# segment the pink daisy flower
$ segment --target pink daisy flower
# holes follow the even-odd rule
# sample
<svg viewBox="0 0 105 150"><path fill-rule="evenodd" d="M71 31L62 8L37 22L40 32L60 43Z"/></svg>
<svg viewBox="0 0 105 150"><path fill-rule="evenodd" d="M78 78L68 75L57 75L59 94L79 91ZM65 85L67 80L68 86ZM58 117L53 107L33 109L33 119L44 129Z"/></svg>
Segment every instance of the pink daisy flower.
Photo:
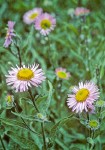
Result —
<svg viewBox="0 0 105 150"><path fill-rule="evenodd" d="M70 75L70 73L65 71L67 70L64 68L60 68L62 67L58 68L55 70L55 72L58 78L63 79L67 79L65 80L69 79Z"/></svg>
<svg viewBox="0 0 105 150"><path fill-rule="evenodd" d="M14 28L15 22L9 21L8 20L8 24L7 33L5 39L4 45L2 45L6 48L11 44L13 40L12 39L13 36L16 36L14 32Z"/></svg>
<svg viewBox="0 0 105 150"><path fill-rule="evenodd" d="M23 19L23 20L26 24L30 24L34 22L35 22L35 21L39 15L42 15L40 14L44 11L40 8L35 8L31 10L30 10L24 14Z"/></svg>
<svg viewBox="0 0 105 150"><path fill-rule="evenodd" d="M53 29L54 31L54 29L56 25L56 19L54 17L47 13L44 13L42 14L36 19L35 24L35 29L40 31L41 34L45 36L49 34Z"/></svg>
<svg viewBox="0 0 105 150"><path fill-rule="evenodd" d="M11 85L12 88L16 90L16 92L23 92L28 90L29 88L29 87L33 86L38 87L42 82L43 81L45 80L45 77L43 72L42 69L38 69L39 65L38 64L36 65L34 64L31 66L26 67L25 65L22 67L18 67L17 65L17 68L10 68L13 70L8 71L9 73L9 75L6 75L7 79L6 78L7 85Z"/></svg>
<svg viewBox="0 0 105 150"><path fill-rule="evenodd" d="M94 111L94 107L93 105L94 101L96 101L99 97L99 90L97 86L92 82L84 82L86 83L81 82L80 81L79 86L74 86L73 90L72 88L72 93L74 94L68 94L67 105L68 103L69 108L72 108L72 111L76 111L76 113L77 113L81 112L80 113L84 110L87 112L88 111L91 109L91 110L93 109Z"/></svg>
<svg viewBox="0 0 105 150"><path fill-rule="evenodd" d="M77 7L74 12L75 16L78 16L85 15L89 14L90 10L86 8L81 7Z"/></svg>

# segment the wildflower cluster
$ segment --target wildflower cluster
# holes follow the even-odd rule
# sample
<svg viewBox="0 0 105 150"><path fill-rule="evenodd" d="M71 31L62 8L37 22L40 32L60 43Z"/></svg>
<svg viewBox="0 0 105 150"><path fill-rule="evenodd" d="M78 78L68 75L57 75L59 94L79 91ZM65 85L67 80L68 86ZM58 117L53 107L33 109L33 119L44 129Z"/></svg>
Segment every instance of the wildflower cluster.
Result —
<svg viewBox="0 0 105 150"><path fill-rule="evenodd" d="M57 130L63 125L65 125L65 129L61 128L59 138L61 137L66 141L66 137L63 137L66 132L64 131L69 124L69 122L72 123L71 118L73 116L73 118L77 124L82 123L84 126L85 124L87 140L91 139L92 143L90 142L86 148L91 150L96 147L94 147L95 136L95 132L97 132L101 125L105 117L105 104L104 97L99 96L102 91L101 87L100 74L95 76L91 73L90 60L94 54L91 57L90 52L83 50L88 48L89 43L83 42L86 41L85 28L87 31L87 26L81 27L81 21L79 22L78 20L82 18L84 19L90 12L90 10L86 8L82 7L77 7L68 11L68 13L71 17L72 21L78 21L79 23L78 27L70 24L65 27L67 28L61 28L61 30L67 30L72 29L74 38L76 32L76 38L80 38L78 43L71 45L70 48L71 51L67 51L70 55L67 59L67 54L58 57L58 61L56 64L56 53L61 53L60 46L67 44L67 49L69 41L75 43L71 37L67 37L68 41L65 42L64 39L66 34L62 32L56 39L54 34L51 42L55 39L56 44L51 44L48 36L44 38L46 41L46 51L41 53L41 50L37 51L38 46L42 44L41 42L37 43L38 39L34 39L33 33L34 28L38 32L43 36L39 36L40 40L44 36L47 36L55 29L56 25L56 17L49 13L44 12L42 8L34 8L28 11L23 14L23 24L26 28L32 26L32 34L30 33L29 40L33 39L28 47L27 39L25 43L22 39L21 44L17 42L17 35L14 29L15 23L14 21L8 21L7 27L8 26L4 44L5 49L9 47L10 51L14 56L19 65L12 66L8 71L8 72L5 76L6 83L9 87L9 92L14 94L9 94L5 97L6 109L12 109L12 115L16 115L16 117L20 117L22 124L19 122L17 126L27 129L30 132L35 133L35 138L40 140L39 141L32 145L32 147L23 146L23 143L28 143L28 141L22 141L22 148L32 149L42 149L46 150L50 148L50 140L54 139ZM80 68L80 73L74 73L76 66L78 69L82 60L85 67L87 75L85 79ZM55 149L59 149L58 146L59 145L64 149L70 149L71 147L67 148L60 140L56 140L57 146L55 146ZM1 117L1 123L3 119L3 125L7 125L15 127L16 123L15 122L11 125L13 123L6 121ZM73 58L73 62L75 56L80 62L72 65L72 60L69 64L71 65L68 69L67 63L68 65L69 60ZM85 62L82 53L90 57ZM61 109L59 113L55 113L56 109ZM67 135L71 138L69 130L67 130ZM54 58L52 60L50 57L51 54L52 56L54 51ZM26 58L23 59L23 55L25 57L29 55L29 60ZM75 46L78 50L78 53L74 51ZM3 135L1 138L1 143L4 148L2 140ZM22 104L23 98L26 105ZM84 129L79 131L84 134ZM35 63L31 64L31 61L36 61ZM61 37L64 36L62 41L59 37ZM77 46L80 41L80 48ZM52 2L48 4L52 7ZM41 138L43 139L43 144L39 144L42 142ZM42 69L44 65L45 65L45 70ZM64 58L64 61L61 61L61 58ZM66 109L65 113L63 112L65 107ZM45 1L44 5L49 2ZM46 79L48 79L48 86L47 84ZM69 116L65 117L68 112ZM38 88L42 85L42 89ZM64 115L64 119L60 115ZM47 128L47 124L49 124L49 128ZM32 51L29 51L29 48L32 49ZM39 64L42 64L41 68ZM42 58L41 61L38 59ZM17 137L16 142L19 138ZM46 57L47 61L44 59ZM55 124L52 126L53 122ZM34 137L32 133L32 138ZM67 145L69 142L67 140ZM48 62L48 65L45 63ZM5 132L8 135L7 131ZM49 45L47 45L47 41ZM73 82L71 81L73 78ZM50 105L52 101L52 105ZM61 117L61 121L59 118ZM10 128L6 128L9 130ZM74 70L70 69L73 68Z"/></svg>
<svg viewBox="0 0 105 150"><path fill-rule="evenodd" d="M29 24L34 23L35 29L39 31L40 31L41 34L45 36L49 34L53 29L54 31L54 29L56 25L56 19L51 15L47 13L43 13L43 10L40 8L35 8L25 13L23 17L23 21L27 24Z"/></svg>

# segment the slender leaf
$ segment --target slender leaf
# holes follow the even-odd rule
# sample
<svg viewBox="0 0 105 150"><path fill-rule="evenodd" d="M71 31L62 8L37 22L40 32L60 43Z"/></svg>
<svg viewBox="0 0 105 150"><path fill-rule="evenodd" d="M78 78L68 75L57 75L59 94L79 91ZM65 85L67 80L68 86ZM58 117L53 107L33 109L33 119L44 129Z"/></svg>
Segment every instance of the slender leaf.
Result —
<svg viewBox="0 0 105 150"><path fill-rule="evenodd" d="M38 146L32 141L28 139L27 139L22 136L16 135L18 134L10 131L8 131L7 134L12 140L18 144L19 144L19 146L25 149L32 150L39 150Z"/></svg>

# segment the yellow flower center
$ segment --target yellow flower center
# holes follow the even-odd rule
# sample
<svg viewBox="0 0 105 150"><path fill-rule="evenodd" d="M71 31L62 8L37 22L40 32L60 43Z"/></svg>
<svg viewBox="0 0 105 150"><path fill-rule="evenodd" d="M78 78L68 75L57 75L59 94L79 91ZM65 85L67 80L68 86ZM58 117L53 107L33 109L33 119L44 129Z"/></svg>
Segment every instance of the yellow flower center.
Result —
<svg viewBox="0 0 105 150"><path fill-rule="evenodd" d="M77 92L75 97L77 101L78 102L82 102L86 100L89 95L89 91L90 90L83 88L81 89Z"/></svg>
<svg viewBox="0 0 105 150"><path fill-rule="evenodd" d="M58 77L64 79L68 76L67 75L65 72L61 71L57 72Z"/></svg>
<svg viewBox="0 0 105 150"><path fill-rule="evenodd" d="M97 128L99 124L98 123L96 120L93 120L89 121L89 126L93 128Z"/></svg>
<svg viewBox="0 0 105 150"><path fill-rule="evenodd" d="M19 70L17 74L17 78L20 80L26 81L29 80L34 77L34 74L32 70L27 68L22 68L24 69Z"/></svg>
<svg viewBox="0 0 105 150"><path fill-rule="evenodd" d="M41 21L41 28L43 29L47 29L51 27L51 22L49 21L51 20L45 19Z"/></svg>
<svg viewBox="0 0 105 150"><path fill-rule="evenodd" d="M34 19L38 16L38 13L34 13L30 15L29 18L33 20Z"/></svg>

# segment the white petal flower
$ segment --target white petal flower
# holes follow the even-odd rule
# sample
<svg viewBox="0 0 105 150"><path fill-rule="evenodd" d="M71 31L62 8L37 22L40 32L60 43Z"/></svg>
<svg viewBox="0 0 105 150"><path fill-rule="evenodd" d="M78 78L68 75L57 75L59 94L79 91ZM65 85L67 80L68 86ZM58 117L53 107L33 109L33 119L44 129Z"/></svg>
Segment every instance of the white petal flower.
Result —
<svg viewBox="0 0 105 150"><path fill-rule="evenodd" d="M84 82L86 83L80 82L78 87L76 86L72 89L72 93L74 94L68 94L67 105L68 103L69 108L72 108L72 111L76 111L76 113L80 113L79 112L81 113L84 109L86 112L89 111L91 108L91 110L94 109L93 103L99 98L99 90L97 86L92 82Z"/></svg>
<svg viewBox="0 0 105 150"><path fill-rule="evenodd" d="M45 80L45 77L43 72L42 69L38 69L39 65L37 64L36 66L34 63L34 65L26 67L25 65L22 67L18 67L17 65L17 68L11 68L12 70L7 72L9 72L9 75L6 75L7 78L6 81L9 86L10 84L12 88L16 90L16 92L23 92L28 90L30 88L28 87L34 86L38 87L42 82L43 81Z"/></svg>
<svg viewBox="0 0 105 150"><path fill-rule="evenodd" d="M45 36L49 34L53 29L54 31L54 29L56 25L56 19L54 17L47 13L44 13L40 15L35 21L35 29L40 31L41 34Z"/></svg>

